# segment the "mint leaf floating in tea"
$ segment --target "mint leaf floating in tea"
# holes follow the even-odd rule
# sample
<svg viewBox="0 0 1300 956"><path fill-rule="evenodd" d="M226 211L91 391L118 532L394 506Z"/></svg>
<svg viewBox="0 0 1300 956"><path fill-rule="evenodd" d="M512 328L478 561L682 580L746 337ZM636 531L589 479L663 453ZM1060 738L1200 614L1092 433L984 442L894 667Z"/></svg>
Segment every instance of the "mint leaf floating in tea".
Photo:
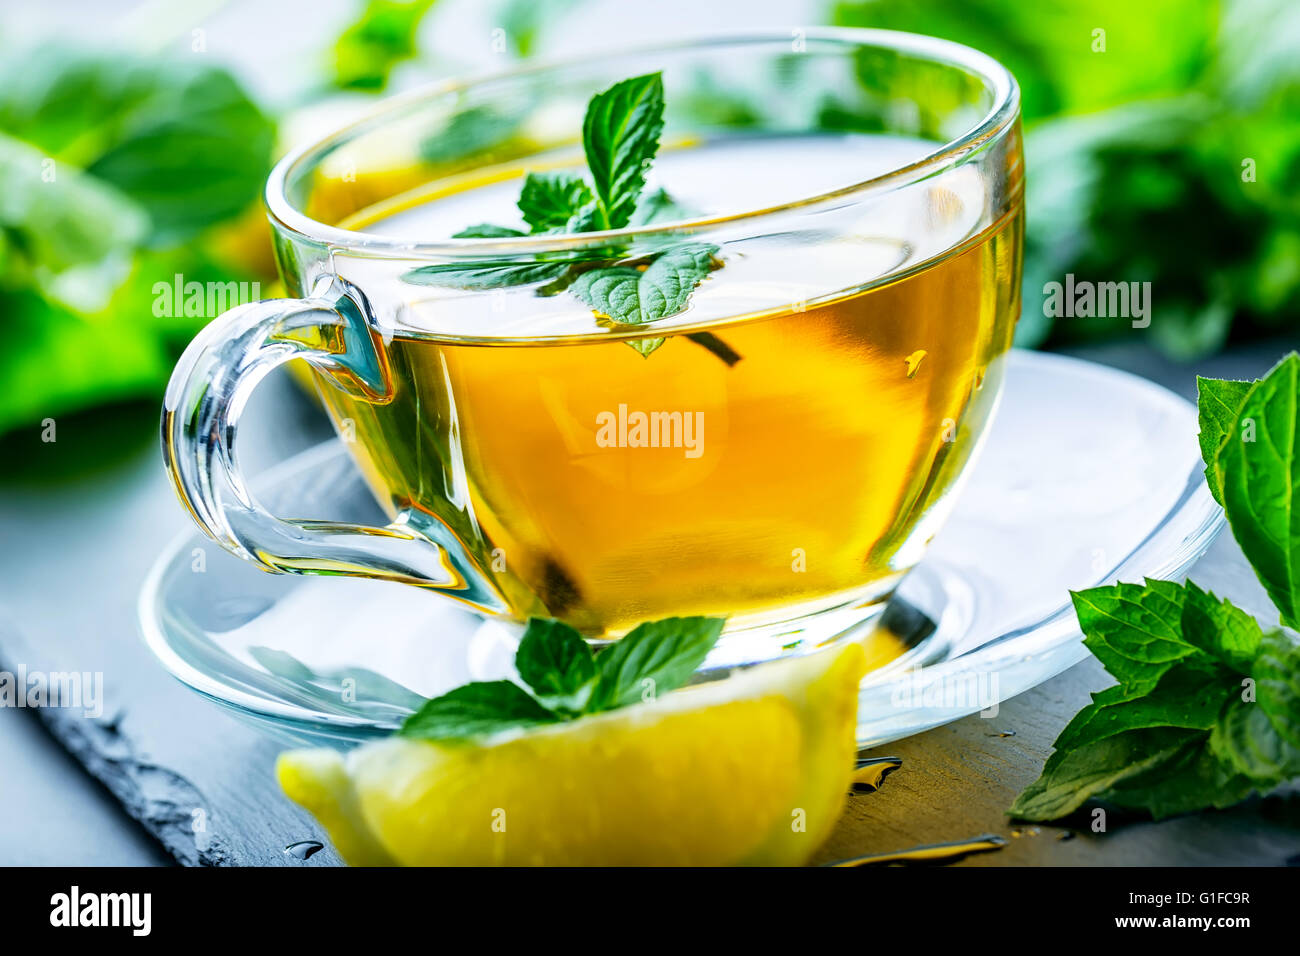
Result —
<svg viewBox="0 0 1300 956"><path fill-rule="evenodd" d="M593 269L582 273L570 286L573 294L616 326L634 326L677 314L684 310L691 293L716 265L717 246L701 243L684 243L660 254L644 267L620 266ZM663 338L634 340L631 344L647 355L664 342Z"/></svg>
<svg viewBox="0 0 1300 956"><path fill-rule="evenodd" d="M645 267L620 266L594 269L581 274L571 287L574 294L594 310L623 325L637 325L679 313L685 306L690 294L715 266L716 246L700 243L687 243L672 248L656 257Z"/></svg>
<svg viewBox="0 0 1300 956"><path fill-rule="evenodd" d="M682 686L699 667L720 636L724 622L722 618L686 617L644 623L605 650L595 655L578 631L555 619L530 618L516 654L515 667L528 689L507 680L470 683L427 701L406 720L398 732L402 736L424 739L463 739L513 730L524 730L635 704Z"/></svg>
<svg viewBox="0 0 1300 956"><path fill-rule="evenodd" d="M501 260L481 260L471 265L459 264L444 264L421 267L406 274L405 280L417 284L435 285L470 291L495 289L550 281L565 275L571 267L571 260L550 261L531 259L505 259Z"/></svg>
<svg viewBox="0 0 1300 956"><path fill-rule="evenodd" d="M1098 693L1061 733L1039 779L1018 797L1008 813L1024 819L1055 820L1094 800L1160 817L1212 807L1225 807L1300 775L1300 640L1288 630L1264 631L1254 617L1194 585L1149 580L1144 583L1095 588L1072 595L1085 643L1119 684ZM1210 489L1218 492L1234 534L1286 624L1295 627L1300 596L1300 531L1295 504L1300 490L1297 437L1300 432L1300 359L1293 352L1256 383L1199 379L1200 438Z"/></svg>
<svg viewBox="0 0 1300 956"><path fill-rule="evenodd" d="M528 231L490 223L474 224L453 237L495 239L605 231L684 218L691 214L661 187L643 197L647 173L657 153L664 124L664 94L661 74L656 73L625 80L591 98L583 122L583 145L590 181L572 173L527 173L517 204ZM596 313L598 323L619 331L679 314L688 308L691 294L712 270L722 267L717 245L688 241L648 251L632 251L625 242L612 242L601 249L584 252L526 255L516 258L423 266L407 272L403 278L410 283L471 291L535 285L537 295L550 296L569 291ZM731 366L742 357L711 332L686 333L686 337ZM627 340L629 345L647 357L665 343L666 335Z"/></svg>

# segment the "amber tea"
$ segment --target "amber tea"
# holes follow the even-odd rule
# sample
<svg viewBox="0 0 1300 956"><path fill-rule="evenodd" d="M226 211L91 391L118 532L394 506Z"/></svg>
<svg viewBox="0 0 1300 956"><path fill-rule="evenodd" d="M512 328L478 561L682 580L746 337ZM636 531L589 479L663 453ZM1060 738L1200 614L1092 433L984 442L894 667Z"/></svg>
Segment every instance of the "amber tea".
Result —
<svg viewBox="0 0 1300 956"><path fill-rule="evenodd" d="M593 637L617 637L639 622L676 615L727 615L737 624L773 622L883 598L917 559L946 511L947 498L994 408L1001 365L1017 317L1022 219L1018 205L995 222L985 222L981 181L959 169L876 204L854 227L817 242L777 233L727 245L684 313L644 328L612 328L571 296L538 294L536 287L475 294L411 286L384 342L384 392L375 401L346 395L319 369L320 395L384 509L438 539L451 535L515 616L559 617ZM662 153L655 172L685 203L710 212L742 205L792 169L853 182L864 168L891 168L933 149L935 144L888 136L812 136L711 144ZM445 238L461 225L506 216L518 182L494 180L410 196L353 217L349 226L384 235Z"/></svg>

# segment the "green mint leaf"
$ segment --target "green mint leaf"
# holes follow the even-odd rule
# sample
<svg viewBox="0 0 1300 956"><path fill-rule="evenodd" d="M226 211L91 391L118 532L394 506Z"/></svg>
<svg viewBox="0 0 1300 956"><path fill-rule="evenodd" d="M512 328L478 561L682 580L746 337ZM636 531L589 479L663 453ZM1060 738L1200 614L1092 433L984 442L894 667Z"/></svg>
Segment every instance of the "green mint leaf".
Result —
<svg viewBox="0 0 1300 956"><path fill-rule="evenodd" d="M1057 819L1072 813L1088 801L1113 788L1125 780L1164 766L1181 757L1184 745L1205 738L1205 732L1168 728L1145 728L1119 733L1069 751L1058 750L1047 760L1041 777L1018 796L1008 812L1011 816L1027 820L1043 821Z"/></svg>
<svg viewBox="0 0 1300 956"><path fill-rule="evenodd" d="M663 126L664 94L661 74L655 73L622 81L594 97L588 105L583 126L584 148L601 214L600 229L619 229L629 223L645 181L646 173L656 154Z"/></svg>
<svg viewBox="0 0 1300 956"><path fill-rule="evenodd" d="M454 234L452 238L513 238L522 237L526 235L523 231L509 227L502 226L486 223L471 226Z"/></svg>
<svg viewBox="0 0 1300 956"><path fill-rule="evenodd" d="M1124 584L1072 594L1086 643L1120 684L1097 694L1062 732L1040 778L1018 797L1010 813L1032 819L1051 819L1067 814L1091 799L1146 811L1154 817L1234 804L1252 791L1265 791L1300 774L1300 642L1286 630L1265 633L1250 615L1190 582L1183 585L1148 580L1144 586ZM1292 352L1255 384L1199 378L1200 441L1210 490L1222 504L1236 538L1287 625L1300 621L1300 355Z"/></svg>
<svg viewBox="0 0 1300 956"><path fill-rule="evenodd" d="M678 314L686 308L691 293L712 269L718 247L704 243L685 243L662 252L643 271L631 266L617 266L590 270L577 277L570 290L590 308L619 324L637 325Z"/></svg>
<svg viewBox="0 0 1300 956"><path fill-rule="evenodd" d="M1179 624L1184 600L1184 590L1175 583L1147 580L1146 585L1126 584L1095 588L1071 594L1086 645L1119 682L1127 696L1138 696L1152 690L1161 678L1175 663L1198 651L1182 637Z"/></svg>
<svg viewBox="0 0 1300 956"><path fill-rule="evenodd" d="M529 172L526 177L517 206L534 234L552 231L579 232L585 220L583 214L595 200L590 188L580 177L561 174L539 174Z"/></svg>
<svg viewBox="0 0 1300 956"><path fill-rule="evenodd" d="M718 639L725 622L723 618L690 617L669 619L644 623L596 656L597 683L587 708L589 712L613 709L656 697L683 685L699 667Z"/></svg>
<svg viewBox="0 0 1300 956"><path fill-rule="evenodd" d="M1057 751L1075 749L1130 730L1165 727L1209 731L1214 727L1225 704L1241 690L1238 678L1225 672L1209 673L1182 666L1166 674L1149 694L1136 698L1126 697L1122 687L1114 686L1092 695L1094 702L1078 713L1053 744Z"/></svg>
<svg viewBox="0 0 1300 956"><path fill-rule="evenodd" d="M531 261L507 260L486 261L482 260L472 263L451 263L419 267L403 274L402 280L412 284L445 287L466 290L486 290L553 281L566 273L574 260L551 260Z"/></svg>
<svg viewBox="0 0 1300 956"><path fill-rule="evenodd" d="M1264 708L1256 701L1243 700L1240 696L1229 704L1209 738L1210 750L1220 762L1252 780L1264 790L1300 773L1300 750L1278 734Z"/></svg>
<svg viewBox="0 0 1300 956"><path fill-rule="evenodd" d="M1214 470L1221 484L1224 509L1233 533L1247 558L1280 613L1283 624L1300 629L1300 356L1292 352L1250 389L1237 412L1234 423L1214 458Z"/></svg>
<svg viewBox="0 0 1300 956"><path fill-rule="evenodd" d="M576 630L556 620L534 618L529 621L516 653L515 664L521 678L529 685L536 696L549 706L577 713L584 709L596 677L595 660L588 644Z"/></svg>
<svg viewBox="0 0 1300 956"><path fill-rule="evenodd" d="M423 739L455 739L493 734L505 730L527 728L558 721L559 717L546 709L525 691L510 681L500 680L488 682L475 682L458 687L439 697L428 700L417 711L407 718L398 732L402 736Z"/></svg>
<svg viewBox="0 0 1300 956"><path fill-rule="evenodd" d="M1177 814L1198 811L1209 807L1222 808L1234 805L1249 795L1257 787L1252 781L1217 760L1207 747L1203 735L1189 741L1167 759L1144 771L1129 777L1096 795L1095 799L1129 809L1145 811L1157 820Z"/></svg>
<svg viewBox="0 0 1300 956"><path fill-rule="evenodd" d="M1121 684L1099 692L1062 732L1039 780L1024 791L1009 812L1028 819L1055 819L1092 800L1145 811L1155 818L1238 802L1253 790L1267 790L1300 771L1300 644L1284 631L1264 634L1251 616L1195 586L1147 580L1145 586L1129 585L1094 589L1074 596L1086 641ZM1247 673L1255 678L1256 699L1245 693Z"/></svg>
<svg viewBox="0 0 1300 956"><path fill-rule="evenodd" d="M1180 622L1181 634L1184 640L1213 657L1237 674L1250 674L1259 650L1263 632L1257 621L1250 615L1225 600L1220 601L1213 594L1203 591L1190 581L1184 585L1185 600Z"/></svg>
<svg viewBox="0 0 1300 956"><path fill-rule="evenodd" d="M1208 487L1216 502L1222 503L1222 495L1219 478L1214 465L1218 450L1235 423L1237 411L1254 383L1246 381L1211 379L1197 376L1198 400L1199 440Z"/></svg>
<svg viewBox="0 0 1300 956"><path fill-rule="evenodd" d="M646 174L658 149L664 110L662 78L657 73L626 80L591 98L583 126L584 149L595 189L579 176L566 173L527 173L517 205L532 234L573 234L688 218L693 214L661 188L642 198ZM642 253L629 262L627 246L612 246L572 256L521 262L514 260L428 266L412 270L402 277L410 283L470 290L483 290L535 284L538 296L553 296L569 290L597 314L598 324L637 325L678 314L688 307L690 294L719 263L715 258L719 247L703 243L683 243L649 255ZM733 367L742 357L712 333L688 333L687 338ZM517 229L482 223L457 233L455 238L504 238L525 235ZM665 336L649 336L625 342L645 358L665 344ZM452 139L453 121L444 138ZM569 267L588 262L586 269Z"/></svg>
<svg viewBox="0 0 1300 956"><path fill-rule="evenodd" d="M1300 747L1300 643L1282 630L1273 630L1262 637L1258 654L1250 672L1255 681L1258 703L1268 716L1276 732L1294 746Z"/></svg>
<svg viewBox="0 0 1300 956"><path fill-rule="evenodd" d="M649 337L633 340L629 340L627 344L644 357L647 358L667 341L666 337Z"/></svg>

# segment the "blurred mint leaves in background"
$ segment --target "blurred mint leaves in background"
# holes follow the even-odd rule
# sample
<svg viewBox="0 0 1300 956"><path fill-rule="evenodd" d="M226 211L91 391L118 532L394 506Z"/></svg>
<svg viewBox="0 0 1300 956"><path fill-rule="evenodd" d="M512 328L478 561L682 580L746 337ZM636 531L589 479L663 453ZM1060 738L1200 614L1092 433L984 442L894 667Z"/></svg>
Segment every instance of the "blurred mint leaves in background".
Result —
<svg viewBox="0 0 1300 956"><path fill-rule="evenodd" d="M333 46L330 59L329 82L336 89L380 92L386 88L395 69L401 64L419 57L418 34L423 22L438 0L363 0L357 19L343 31ZM494 11L495 26L488 38L492 52L522 58L532 56L543 33L583 0L503 0Z"/></svg>
<svg viewBox="0 0 1300 956"><path fill-rule="evenodd" d="M1051 0L1028 6L1016 0L827 0L822 22L905 30L965 42L1008 65L1021 83L1027 138L1028 234L1020 344L1052 346L1119 335L1188 359L1215 351L1231 339L1280 334L1300 327L1300 67L1300 6L1289 0L1149 0ZM0 49L0 305L9 337L0 358L0 435L54 416L126 399L157 399L178 352L208 317L155 317L151 287L181 272L187 281L274 280L267 228L257 201L275 149L273 121L234 77L207 58L83 54L59 45ZM378 95L397 77L401 84L464 72L465 64L434 58L419 39L434 36L453 0L355 0L351 22L320 42L321 57L298 85L319 98L353 90ZM592 0L495 0L477 41L506 67L512 58L537 54L587 20ZM1135 331L1125 319L1046 318L1043 285L1069 274L1091 282L1151 281L1153 310L1151 327ZM762 91L703 73L673 107L707 124L742 129L765 114ZM451 159L509 136L519 118L471 111L428 144L428 160ZM826 129L863 128L851 104L809 102ZM793 52L781 68L796 72L806 64Z"/></svg>
<svg viewBox="0 0 1300 956"><path fill-rule="evenodd" d="M0 302L4 317L5 348L0 351L0 432L104 403L159 395L179 351L206 318L154 315L152 286L182 272L187 281L221 281L246 277L249 267L223 263L213 229L234 224L255 206L271 163L274 124L225 70L207 65L85 53L53 44L7 53L0 68ZM265 224L258 214L254 243L265 245Z"/></svg>
<svg viewBox="0 0 1300 956"><path fill-rule="evenodd" d="M77 169L116 189L145 213L148 219L148 244L157 248L187 240L211 224L237 215L258 195L268 169L274 127L228 72L207 66L80 54L41 46L8 61L0 72L0 130L37 148L60 164Z"/></svg>
<svg viewBox="0 0 1300 956"><path fill-rule="evenodd" d="M1140 335L1177 359L1193 359L1219 350L1231 335L1273 334L1300 326L1300 51L1300 7L1291 0L1219 0L1215 2L1100 0L1089 3L1056 0L1028 5L1012 0L914 0L908 4L862 0L835 4L833 18L839 24L897 29L943 37L975 47L1010 67L1020 83L1027 136L1027 238L1023 313L1017 335L1018 345L1062 344L1105 336ZM1050 319L1043 314L1043 285L1069 274L1093 282L1152 281L1153 315L1149 329L1134 330L1122 319Z"/></svg>
<svg viewBox="0 0 1300 956"><path fill-rule="evenodd" d="M0 437L43 420L123 402L159 400L175 359L211 315L155 314L154 285L182 275L186 284L258 280L265 296L276 277L260 194L277 149L273 117L216 58L129 53L101 53L54 42L24 47L0 45L0 304L7 344L0 352ZM416 35L436 0L356 0L354 19L332 40L326 37L321 64L296 83L312 99L333 105L331 91L385 92L395 68L420 56ZM549 25L581 0L503 0L496 9L504 55L526 56ZM491 144L514 128L492 117L473 116L472 136ZM429 77L454 72L443 63ZM291 110L281 120L307 116Z"/></svg>
<svg viewBox="0 0 1300 956"><path fill-rule="evenodd" d="M436 0L366 0L358 18L341 33L333 48L330 75L331 84L340 89L379 91L385 88L395 66L418 55L416 36L422 21L433 7Z"/></svg>

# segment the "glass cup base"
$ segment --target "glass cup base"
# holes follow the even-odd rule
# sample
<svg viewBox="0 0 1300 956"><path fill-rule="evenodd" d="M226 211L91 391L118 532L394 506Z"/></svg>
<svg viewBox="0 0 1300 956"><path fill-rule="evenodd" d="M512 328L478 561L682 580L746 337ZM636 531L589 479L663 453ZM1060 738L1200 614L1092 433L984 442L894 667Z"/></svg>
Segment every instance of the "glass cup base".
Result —
<svg viewBox="0 0 1300 956"><path fill-rule="evenodd" d="M1003 405L951 515L920 563L889 594L861 594L847 604L789 620L726 632L702 669L700 680L723 676L731 669L849 639L862 639L872 663L860 695L858 741L864 746L903 737L977 711L995 715L997 703L1040 683L1086 655L1070 605L1069 591L1122 580L1178 577L1207 548L1223 525L1222 513L1204 487L1194 406L1166 390L1130 375L1054 355L1011 353ZM160 556L140 596L140 621L146 641L168 671L190 687L287 740L348 745L390 733L421 701L467 682L509 673L519 627L484 617L428 591L402 584L351 578L267 574L191 531ZM268 471L256 488L265 505L298 514L344 514L346 520L373 520L377 509L341 443L332 441ZM194 573L195 549L206 553L205 574Z"/></svg>

